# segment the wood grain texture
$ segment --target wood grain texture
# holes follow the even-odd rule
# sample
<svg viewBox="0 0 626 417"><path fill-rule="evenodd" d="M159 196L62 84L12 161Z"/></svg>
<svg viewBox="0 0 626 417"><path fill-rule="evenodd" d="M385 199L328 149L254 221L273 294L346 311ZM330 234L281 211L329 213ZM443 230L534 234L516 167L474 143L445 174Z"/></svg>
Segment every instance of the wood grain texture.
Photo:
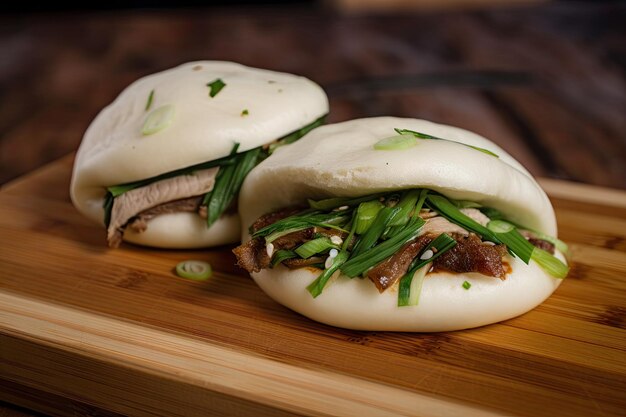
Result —
<svg viewBox="0 0 626 417"><path fill-rule="evenodd" d="M125 244L118 250L106 249L103 230L80 216L72 207L67 193L72 160L71 155L2 187L0 199L0 379L107 412L138 416L249 415L481 415L555 416L623 415L626 405L626 213L624 192L550 180L542 181L553 200L559 222L560 236L570 244L574 258L571 275L546 302L526 315L501 323L467 331L430 334L363 332L338 329L310 321L273 302L236 266L228 247L204 251L167 251L142 248ZM194 257L212 262L217 274L208 282L198 283L177 278L171 270L178 261ZM21 403L13 396L9 400L32 407L27 398Z"/></svg>

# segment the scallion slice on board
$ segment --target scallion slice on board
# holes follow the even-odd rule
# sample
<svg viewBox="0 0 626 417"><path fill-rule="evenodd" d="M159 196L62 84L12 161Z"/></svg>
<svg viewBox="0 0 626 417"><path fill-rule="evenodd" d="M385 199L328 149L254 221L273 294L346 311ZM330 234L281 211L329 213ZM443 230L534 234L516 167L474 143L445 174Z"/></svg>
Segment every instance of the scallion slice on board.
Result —
<svg viewBox="0 0 626 417"><path fill-rule="evenodd" d="M177 264L175 269L178 276L189 279L200 281L206 280L212 276L212 269L209 263L203 261L195 260L186 260Z"/></svg>

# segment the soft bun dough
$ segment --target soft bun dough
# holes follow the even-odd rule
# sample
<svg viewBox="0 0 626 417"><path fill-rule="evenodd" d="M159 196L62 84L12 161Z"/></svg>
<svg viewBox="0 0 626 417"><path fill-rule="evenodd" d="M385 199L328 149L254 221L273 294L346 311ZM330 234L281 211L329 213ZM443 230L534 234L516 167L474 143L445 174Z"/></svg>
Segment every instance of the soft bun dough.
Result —
<svg viewBox="0 0 626 417"><path fill-rule="evenodd" d="M337 196L358 196L388 190L424 187L437 191L451 198L476 201L499 210L511 220L556 237L556 223L553 209L546 195L529 173L506 152L485 138L461 129L420 120L381 117L356 120L320 127L293 145L280 150L252 171L245 181L239 199L244 241L249 239L246 228L261 215L279 208L306 202L307 197L316 199ZM508 261L513 270L504 281L474 273L462 274L430 273L425 280L418 307L397 307L397 286L381 294L368 279L350 279L342 275L330 282L321 295L314 299L305 288L318 276L309 269L289 270L281 266L251 274L259 286L276 301L314 320L337 326L362 330L439 331L469 328L508 319L530 310L549 296L562 281L548 276L533 261L528 265L512 257ZM417 146L404 150L377 151L372 147L378 140L395 135L394 128L409 129L487 149L498 154L497 158L459 144L433 140L419 140ZM462 283L467 280L473 285L468 291L463 288Z"/></svg>
<svg viewBox="0 0 626 417"><path fill-rule="evenodd" d="M457 330L476 327L512 318L530 310L545 300L558 286L561 280L550 277L533 262L528 265L516 258L507 257L513 270L504 281L476 273L454 274L441 272L428 274L425 279L417 306L397 307L397 286L393 286L381 294L369 279L349 278L341 274L331 279L320 296L313 298L306 288L320 274L306 268L291 270L283 266L252 274L255 281L270 297L289 308L312 319L329 325L358 330L381 331L405 331L428 332ZM468 281L471 285L470 290L463 287L463 281Z"/></svg>
<svg viewBox="0 0 626 417"><path fill-rule="evenodd" d="M229 154L235 142L240 143L239 153L271 142L312 122L328 112L328 100L322 89L310 80L295 75L247 67L236 63L215 61L199 61L189 63L139 79L124 90L111 104L101 111L86 131L75 160L70 190L72 200L79 211L95 221L102 223L103 217L102 205L106 187L144 179L185 167L223 157ZM168 246L165 240L169 236L177 247L194 247L201 241L216 244L233 243L235 233L224 233L224 238L215 239L201 238L195 232L190 238L190 231L199 223L191 216L177 216L176 227L168 226L169 221L160 220L154 230L141 237L129 233L130 239L145 245L152 245L153 236L157 246ZM142 135L142 126L150 112L164 105L173 105L174 112L169 126L151 135ZM210 97L208 84L219 78L227 85L214 97ZM148 98L153 90L154 94L150 111L145 110ZM148 226L149 231L155 223L153 219ZM237 222L231 221L227 223L234 226Z"/></svg>
<svg viewBox="0 0 626 417"><path fill-rule="evenodd" d="M147 229L143 232L137 233L130 229L125 230L124 240L136 244L162 248L177 249L186 249L210 247L233 243L239 240L241 227L239 215L235 213L222 215L210 227L206 228L206 220L194 213L183 212L160 215L151 220Z"/></svg>

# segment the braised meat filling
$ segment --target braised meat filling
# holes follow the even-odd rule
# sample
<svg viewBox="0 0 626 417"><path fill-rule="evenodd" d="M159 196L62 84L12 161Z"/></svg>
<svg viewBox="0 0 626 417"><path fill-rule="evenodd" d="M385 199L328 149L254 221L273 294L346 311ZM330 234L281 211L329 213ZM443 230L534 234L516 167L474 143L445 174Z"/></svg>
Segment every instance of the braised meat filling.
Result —
<svg viewBox="0 0 626 417"><path fill-rule="evenodd" d="M532 232L517 229L513 224L501 220L493 221L483 213L477 203L471 208L463 208L457 203L440 196L429 199L425 190L412 190L404 192L358 199L330 199L312 203L310 208L288 208L265 214L255 221L250 228L252 239L233 250L239 266L251 273L274 267L281 264L291 269L314 266L320 269L320 275L314 284L323 288L330 275L339 270L349 277L368 277L381 294L420 268L426 267L433 272L467 273L472 272L503 280L510 271L506 258L509 254L522 257L528 263L533 246L553 255L555 244L539 238ZM510 248L506 241L515 243ZM486 213L495 213L490 208Z"/></svg>

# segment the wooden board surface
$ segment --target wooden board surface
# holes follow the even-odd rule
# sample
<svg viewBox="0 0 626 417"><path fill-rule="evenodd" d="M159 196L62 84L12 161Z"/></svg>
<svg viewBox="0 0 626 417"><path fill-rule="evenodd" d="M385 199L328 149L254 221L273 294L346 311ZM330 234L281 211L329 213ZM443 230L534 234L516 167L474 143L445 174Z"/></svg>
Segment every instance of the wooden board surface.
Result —
<svg viewBox="0 0 626 417"><path fill-rule="evenodd" d="M150 416L261 415L497 415L554 416L625 415L626 395L626 196L624 192L550 180L542 181L557 210L561 237L569 243L575 258L570 276L550 299L533 311L509 321L472 330L433 334L422 334L348 331L315 323L274 303L241 271L235 268L228 248L205 251L163 251L125 245L117 251L105 248L103 230L80 216L69 202L68 189L72 158L67 157L2 187L0 194L0 378L6 386L29 388L0 390L0 399L37 409L37 393L41 393L41 410L56 415L73 415L69 402L124 415ZM213 280L201 283L176 278L171 270L178 261L192 257L210 261L217 272ZM56 406L50 398L67 399Z"/></svg>

